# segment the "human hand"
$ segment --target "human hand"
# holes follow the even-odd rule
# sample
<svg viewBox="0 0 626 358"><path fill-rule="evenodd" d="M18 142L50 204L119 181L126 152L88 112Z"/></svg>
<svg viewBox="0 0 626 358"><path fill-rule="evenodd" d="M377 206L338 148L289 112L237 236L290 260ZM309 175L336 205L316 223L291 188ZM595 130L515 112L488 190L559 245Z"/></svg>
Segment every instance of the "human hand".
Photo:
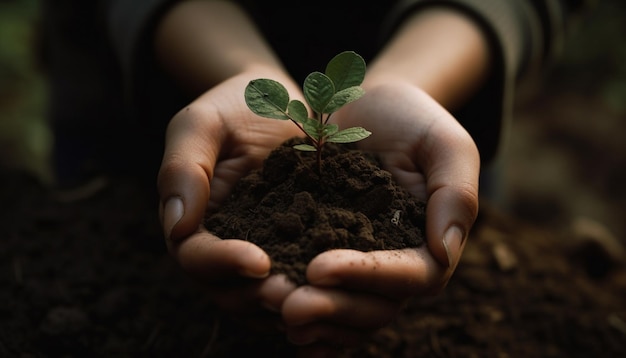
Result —
<svg viewBox="0 0 626 358"><path fill-rule="evenodd" d="M297 288L285 300L282 311L290 339L309 353L358 343L367 335L392 321L404 306L409 298L417 294L435 294L444 288L458 263L467 237L478 212L478 178L480 163L477 149L471 137L449 113L425 93L411 85L398 83L368 89L365 96L336 113L335 119L341 127L362 126L374 133L369 138L357 143L361 149L377 152L381 157L384 167L391 172L396 181L419 198L427 201L426 234L427 245L414 249L391 251L360 252L349 250L334 250L319 255L308 265L307 278L310 285Z"/></svg>
<svg viewBox="0 0 626 358"><path fill-rule="evenodd" d="M269 152L285 140L301 133L291 122L260 119L247 108L243 96L245 87L251 79L263 76L277 77L282 74L256 74L244 73L225 81L205 93L173 117L167 129L165 150L158 178L158 187L161 200L160 216L169 251L185 272L202 283L210 297L221 310L235 316L246 317L251 324L267 324L267 319L278 320L278 314L268 315L267 306L277 310L284 299L295 287L281 276L269 276L270 258L261 248L243 240L223 240L211 234L201 225L205 212L219 205L230 193L238 179L260 165ZM292 93L300 91L293 86ZM283 83L293 83L284 78Z"/></svg>

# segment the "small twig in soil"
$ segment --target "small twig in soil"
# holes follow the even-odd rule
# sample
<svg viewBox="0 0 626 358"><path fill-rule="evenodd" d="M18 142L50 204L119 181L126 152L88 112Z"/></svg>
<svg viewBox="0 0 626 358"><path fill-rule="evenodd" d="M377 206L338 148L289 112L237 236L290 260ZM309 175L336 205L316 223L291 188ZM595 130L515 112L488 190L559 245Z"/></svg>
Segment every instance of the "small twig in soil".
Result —
<svg viewBox="0 0 626 358"><path fill-rule="evenodd" d="M611 326L619 331L625 335L626 335L626 322L619 317L615 314L611 314L607 319L610 326Z"/></svg>
<svg viewBox="0 0 626 358"><path fill-rule="evenodd" d="M431 348L436 357L444 358L447 357L442 350L441 347L437 334L438 333L434 330L436 329L431 329L430 332L429 337L430 335Z"/></svg>
<svg viewBox="0 0 626 358"><path fill-rule="evenodd" d="M210 356L213 349L213 346L219 334L220 319L215 319L213 323L213 328L212 326L211 334L208 341L199 357L202 358L208 357Z"/></svg>
<svg viewBox="0 0 626 358"><path fill-rule="evenodd" d="M146 340L146 341L142 347L142 351L147 351L153 344L156 340L160 332L162 324L158 323L154 328Z"/></svg>
<svg viewBox="0 0 626 358"><path fill-rule="evenodd" d="M57 201L64 203L70 203L80 201L91 197L105 188L109 185L109 180L105 177L96 177L91 179L86 183L77 187L71 189L61 190L55 192L55 197Z"/></svg>

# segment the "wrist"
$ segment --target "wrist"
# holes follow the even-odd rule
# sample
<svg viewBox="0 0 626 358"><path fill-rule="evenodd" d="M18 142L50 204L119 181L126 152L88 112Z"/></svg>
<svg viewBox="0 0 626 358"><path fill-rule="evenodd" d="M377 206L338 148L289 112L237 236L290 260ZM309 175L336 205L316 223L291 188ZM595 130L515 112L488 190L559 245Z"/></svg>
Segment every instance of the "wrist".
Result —
<svg viewBox="0 0 626 358"><path fill-rule="evenodd" d="M406 19L381 53L368 67L368 74L364 83L364 87L376 86L386 82L409 82L423 90L448 109L459 107L484 83L489 74L491 52L487 37L481 26L467 14L451 7L433 6L419 10Z"/></svg>
<svg viewBox="0 0 626 358"><path fill-rule="evenodd" d="M159 22L154 34L154 50L164 70L185 90L194 94L198 94L230 78L249 71L260 69L265 66L282 69L282 65L247 14L235 3L224 1L184 1L172 6Z"/></svg>

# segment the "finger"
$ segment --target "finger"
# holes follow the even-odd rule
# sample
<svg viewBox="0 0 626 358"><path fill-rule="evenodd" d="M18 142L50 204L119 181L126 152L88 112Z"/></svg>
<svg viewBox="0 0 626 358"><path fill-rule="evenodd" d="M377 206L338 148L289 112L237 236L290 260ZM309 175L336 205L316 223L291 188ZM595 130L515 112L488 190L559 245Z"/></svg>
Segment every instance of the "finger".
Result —
<svg viewBox="0 0 626 358"><path fill-rule="evenodd" d="M470 195L465 196L456 189L449 187L444 187L433 193L430 198L427 209L427 214L426 233L428 245L432 253L441 265L453 271L460 259L465 243L467 237L476 217L477 207Z"/></svg>
<svg viewBox="0 0 626 358"><path fill-rule="evenodd" d="M314 258L309 264L307 270L307 279L310 284L318 286L324 286L343 287L366 292L376 293L393 299L400 300L418 293L430 291L433 282L438 282L444 270L437 263L426 247L416 249L411 249L363 252L352 250L334 250L323 253Z"/></svg>
<svg viewBox="0 0 626 358"><path fill-rule="evenodd" d="M261 280L249 279L239 279L233 279L225 286L214 285L206 287L206 292L208 297L216 308L218 312L248 328L256 329L265 325L265 329L272 327L283 327L282 318L279 314L260 305L257 295L259 285Z"/></svg>
<svg viewBox="0 0 626 358"><path fill-rule="evenodd" d="M280 313L285 300L297 287L292 281L288 279L286 275L281 274L279 275L272 275L263 281L263 282L259 287L257 296L261 305L266 309L276 313Z"/></svg>
<svg viewBox="0 0 626 358"><path fill-rule="evenodd" d="M222 240L206 232L199 232L180 242L169 242L170 253L185 271L198 280L205 283L218 282L241 276L252 278L263 278L268 277L271 265L270 258L261 248L249 242L240 240Z"/></svg>
<svg viewBox="0 0 626 358"><path fill-rule="evenodd" d="M207 293L216 304L224 310L241 314L251 314L261 310L266 312L279 313L285 299L290 293L296 289L295 285L289 281L285 275L272 275L264 279L251 279L247 278L235 279L231 279L221 284L210 286Z"/></svg>
<svg viewBox="0 0 626 358"><path fill-rule="evenodd" d="M222 139L218 134L220 130L219 120L203 121L202 118L210 115L207 111L199 109L197 105L192 105L180 111L173 119L168 126L164 154L158 176L157 185L160 197L160 206L159 210L165 237L172 240L179 240L193 233L201 224L209 198L210 190L209 183L213 175L213 169L219 154ZM202 133L212 133L207 135Z"/></svg>
<svg viewBox="0 0 626 358"><path fill-rule="evenodd" d="M432 126L430 132L434 134L427 138L423 155L429 155L428 159L420 159L426 173L428 198L426 216L426 234L428 246L441 265L448 268L454 267L460 258L465 239L474 223L478 212L478 180L480 168L480 160L477 148L469 135L452 116L443 116Z"/></svg>
<svg viewBox="0 0 626 358"><path fill-rule="evenodd" d="M283 301L296 287L283 275L272 275L264 279L251 279L241 278L224 281L222 285L214 285L206 287L208 296L220 311L251 330L266 332L273 327L277 331L284 331L284 325L280 311Z"/></svg>
<svg viewBox="0 0 626 358"><path fill-rule="evenodd" d="M341 290L308 286L301 286L287 297L283 304L282 311L284 321L287 326L297 326L320 321L338 324L361 329L376 329L389 323L397 314L402 307L400 304L376 295L351 292Z"/></svg>
<svg viewBox="0 0 626 358"><path fill-rule="evenodd" d="M413 164L396 165L396 169L393 173L400 183L406 187L414 194L421 198L421 193L425 192L427 200L426 215L426 235L427 247L439 266L445 269L426 292L430 294L437 293L445 286L460 259L466 238L476 218L478 211L478 179L480 167L480 158L475 144L465 129L446 111L439 110L431 112L431 121L427 131L422 133L420 143L412 152ZM425 188L417 173L412 176L407 174L419 168L424 171L425 177Z"/></svg>

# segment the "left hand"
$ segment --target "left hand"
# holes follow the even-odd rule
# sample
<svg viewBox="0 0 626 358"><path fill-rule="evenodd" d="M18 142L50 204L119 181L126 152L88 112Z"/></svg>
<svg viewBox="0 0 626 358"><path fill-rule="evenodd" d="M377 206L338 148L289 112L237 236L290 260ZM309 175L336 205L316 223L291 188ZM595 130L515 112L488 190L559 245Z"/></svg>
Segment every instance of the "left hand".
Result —
<svg viewBox="0 0 626 358"><path fill-rule="evenodd" d="M470 136L454 117L423 91L409 84L395 83L368 89L366 95L333 115L340 128L361 126L371 131L372 135L359 143L360 149L377 152L383 161L384 168L392 173L395 180L417 197L427 202L426 235L427 244L415 249L365 252L350 250L335 250L319 254L309 265L307 271L308 285L297 288L283 301L282 312L289 338L295 343L303 346L303 353L316 353L337 347L349 347L361 342L365 336L390 323L399 313L411 297L420 294L436 294L445 287L460 259L466 238L475 220L478 210L478 181L480 161L476 145Z"/></svg>
<svg viewBox="0 0 626 358"><path fill-rule="evenodd" d="M260 166L271 150L287 139L301 134L291 122L258 118L247 108L242 94L250 80L268 73L240 73L207 91L173 117L167 129L165 150L158 178L158 186L161 199L160 216L169 252L187 274L198 281L206 290L207 295L220 311L238 319L253 327L271 327L281 318L277 312L283 300L296 287L282 276L270 275L271 261L266 252L256 245L243 239L226 239L215 236L202 222L206 211L219 206L230 194L235 183L252 169ZM280 77L282 72L270 73L271 77ZM294 83L285 78L284 83Z"/></svg>

